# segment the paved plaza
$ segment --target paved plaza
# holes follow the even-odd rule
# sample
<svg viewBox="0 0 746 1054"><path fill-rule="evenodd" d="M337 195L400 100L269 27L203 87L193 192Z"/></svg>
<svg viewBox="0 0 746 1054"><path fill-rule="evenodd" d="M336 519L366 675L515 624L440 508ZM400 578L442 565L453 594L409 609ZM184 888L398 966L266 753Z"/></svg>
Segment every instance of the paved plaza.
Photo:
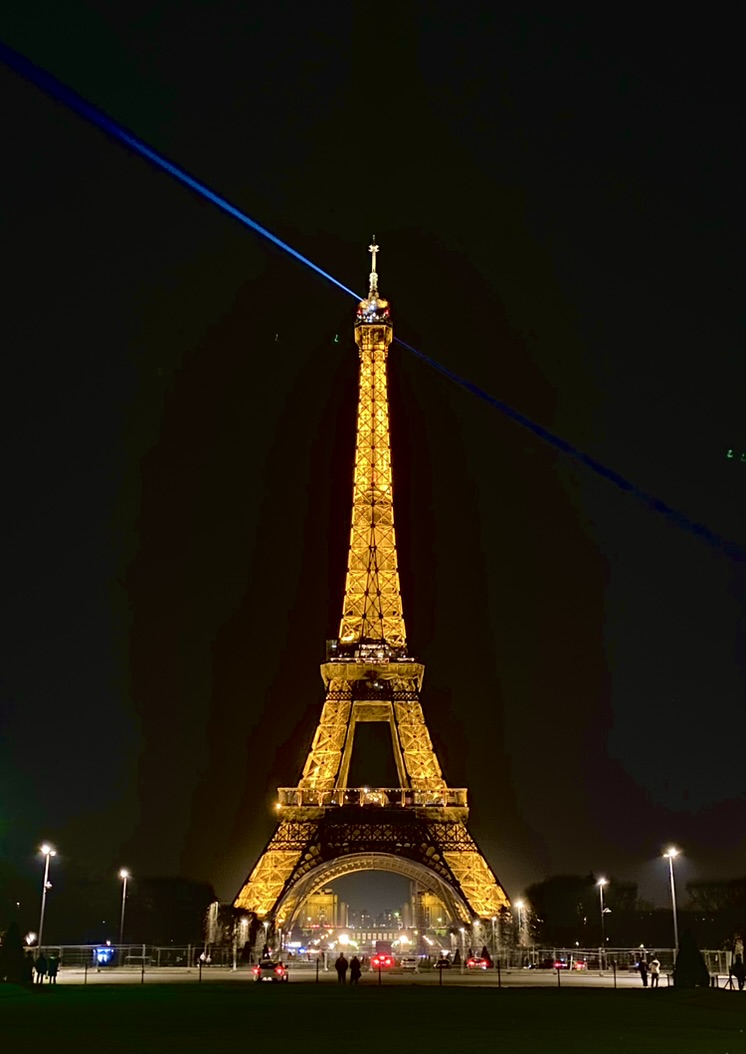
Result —
<svg viewBox="0 0 746 1054"><path fill-rule="evenodd" d="M615 979L613 971L565 971L545 970L522 969L473 971L451 968L442 972L442 981L437 970L427 969L418 972L395 970L381 972L380 984L391 986L420 986L514 988L572 988L642 989L640 976L635 971L617 971ZM229 983L242 984L255 982L250 967L242 964L235 971L231 967L209 966L200 970L196 967L147 967L144 971L137 967L89 969L78 967L63 968L58 975L58 983L64 985L100 984L111 985ZM339 984L334 969L316 971L315 964L289 963L290 982L305 984ZM379 985L378 972L365 971L360 982L361 986ZM718 976L718 987L725 988L728 984L728 976ZM668 987L669 979L665 974L661 979L661 988Z"/></svg>

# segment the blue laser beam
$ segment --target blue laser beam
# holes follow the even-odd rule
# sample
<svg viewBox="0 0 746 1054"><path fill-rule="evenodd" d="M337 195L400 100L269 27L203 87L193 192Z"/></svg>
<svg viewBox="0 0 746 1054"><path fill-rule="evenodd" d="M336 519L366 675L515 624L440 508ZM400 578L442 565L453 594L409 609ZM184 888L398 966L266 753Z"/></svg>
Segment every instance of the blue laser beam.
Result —
<svg viewBox="0 0 746 1054"><path fill-rule="evenodd" d="M362 297L217 193L124 128L105 113L48 72L0 40L0 61L105 133L146 159L271 243L284 251L358 301ZM738 560L746 560L746 553L741 547L642 490L619 474L571 444L399 338L395 338L397 343L451 381L501 413L559 451L601 476L621 490L634 496L643 503L678 526L691 532Z"/></svg>
<svg viewBox="0 0 746 1054"><path fill-rule="evenodd" d="M621 490L634 496L649 508L663 516L678 526L691 532L724 551L728 556L741 561L746 560L746 552L742 547L644 491L618 473L508 405L400 339L394 338L397 342L436 371L500 412L544 441L607 480Z"/></svg>
<svg viewBox="0 0 746 1054"><path fill-rule="evenodd" d="M116 140L128 147L217 206L222 210L335 285L358 301L363 298L270 231L255 221L220 195L176 165L52 75L0 41L0 60L32 83Z"/></svg>

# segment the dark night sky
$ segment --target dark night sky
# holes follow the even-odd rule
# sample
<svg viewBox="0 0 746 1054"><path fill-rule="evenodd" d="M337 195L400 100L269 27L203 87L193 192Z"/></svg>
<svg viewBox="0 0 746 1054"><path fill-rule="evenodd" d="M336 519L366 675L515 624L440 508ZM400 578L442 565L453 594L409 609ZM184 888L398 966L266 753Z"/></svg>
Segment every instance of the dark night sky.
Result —
<svg viewBox="0 0 746 1054"><path fill-rule="evenodd" d="M125 862L138 874L181 874L212 881L222 898L232 897L271 832L273 788L296 782L323 699L318 665L339 621L349 515L357 366L352 329L355 302L2 68L2 228L4 533L0 852L15 867L32 870L42 836L60 844L58 867L105 875ZM393 301L395 333L711 529L743 544L746 465L725 455L746 450L743 404L743 127L734 26L647 12L644 25L565 13L504 14L492 5L400 4L393 22L364 4L330 7L213 3L26 3L3 15L0 35L355 289L365 289L370 233L381 242L381 291ZM669 840L682 846L681 878L745 874L744 566L645 508L399 350L391 356L392 422L400 561L410 647L427 665L423 705L449 784L471 788L471 828L512 897L547 873L601 871L640 882L644 893L664 903L666 873L657 856Z"/></svg>

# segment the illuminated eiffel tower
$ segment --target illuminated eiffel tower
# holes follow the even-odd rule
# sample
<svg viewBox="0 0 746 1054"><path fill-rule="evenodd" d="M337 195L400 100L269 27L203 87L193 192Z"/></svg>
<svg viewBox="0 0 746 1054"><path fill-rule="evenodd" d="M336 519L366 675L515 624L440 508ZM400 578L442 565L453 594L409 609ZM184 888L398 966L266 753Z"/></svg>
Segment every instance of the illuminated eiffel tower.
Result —
<svg viewBox="0 0 746 1054"><path fill-rule="evenodd" d="M388 302L379 296L376 259L379 248L373 240L369 296L358 305L354 335L361 355L351 534L343 608L338 639L327 643L327 660L320 669L327 695L300 781L295 787L278 789L278 826L233 904L285 933L295 924L306 898L340 876L360 870L385 870L403 875L438 897L454 924L470 927L509 908L509 900L467 829L467 790L448 788L430 739L419 698L425 668L408 656L395 541L386 364L393 333ZM348 778L357 722L383 722L389 724L399 783L397 788L350 788Z"/></svg>

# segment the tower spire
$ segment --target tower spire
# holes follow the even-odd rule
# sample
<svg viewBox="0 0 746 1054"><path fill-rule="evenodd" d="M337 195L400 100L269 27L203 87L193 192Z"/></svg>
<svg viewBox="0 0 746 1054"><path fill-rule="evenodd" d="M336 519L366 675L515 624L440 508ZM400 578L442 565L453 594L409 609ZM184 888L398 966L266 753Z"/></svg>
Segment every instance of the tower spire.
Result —
<svg viewBox="0 0 746 1054"><path fill-rule="evenodd" d="M386 365L388 350L393 335L388 302L378 294L376 260L379 249L374 237L368 251L372 254L369 297L360 303L355 324L355 340L359 347L360 372L351 533L344 601L339 637L343 649L354 645L375 643L380 648L402 651L407 647L401 600L394 526L393 494Z"/></svg>
<svg viewBox="0 0 746 1054"><path fill-rule="evenodd" d="M375 233L372 238L372 243L368 248L372 256L372 267L369 279L369 299L371 300L378 297L377 254L381 248L377 245Z"/></svg>

